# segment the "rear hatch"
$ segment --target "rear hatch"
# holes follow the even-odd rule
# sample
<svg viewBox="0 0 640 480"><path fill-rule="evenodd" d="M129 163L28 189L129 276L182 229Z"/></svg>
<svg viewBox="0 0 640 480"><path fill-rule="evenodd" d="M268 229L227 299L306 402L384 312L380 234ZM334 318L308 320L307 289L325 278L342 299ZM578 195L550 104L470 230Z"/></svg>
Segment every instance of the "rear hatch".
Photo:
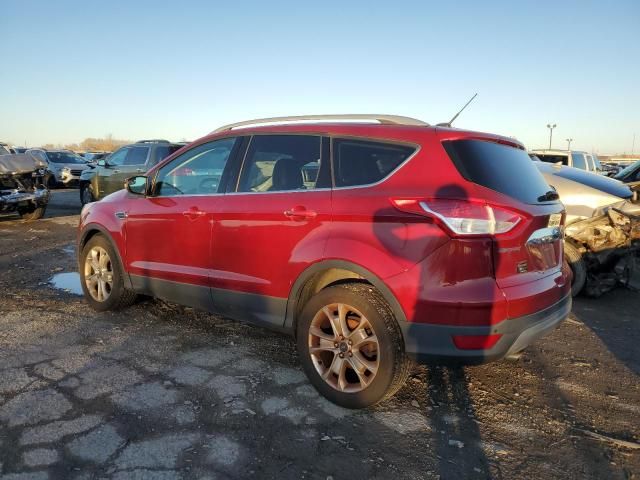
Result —
<svg viewBox="0 0 640 480"><path fill-rule="evenodd" d="M499 286L503 288L530 282L559 271L562 266L563 254L562 245L563 241L564 209L554 189L548 185L526 152L515 144L508 144L492 139L476 139L463 138L443 141L445 150L462 176L477 186L474 196L481 198L493 226L489 233L493 242L494 275Z"/></svg>

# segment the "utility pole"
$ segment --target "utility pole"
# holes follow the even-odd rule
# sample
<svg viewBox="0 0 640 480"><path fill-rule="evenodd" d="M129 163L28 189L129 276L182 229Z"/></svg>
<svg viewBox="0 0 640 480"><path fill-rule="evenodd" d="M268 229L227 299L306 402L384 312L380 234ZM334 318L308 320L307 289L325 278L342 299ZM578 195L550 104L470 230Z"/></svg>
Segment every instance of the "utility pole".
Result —
<svg viewBox="0 0 640 480"><path fill-rule="evenodd" d="M547 129L548 127L550 131L549 148L550 150L552 147L552 137L553 129L558 125L554 124L547 124Z"/></svg>
<svg viewBox="0 0 640 480"><path fill-rule="evenodd" d="M571 142L574 140L571 138L567 138L566 140L568 144L567 149L568 150L570 151L571 150L570 146L571 148Z"/></svg>

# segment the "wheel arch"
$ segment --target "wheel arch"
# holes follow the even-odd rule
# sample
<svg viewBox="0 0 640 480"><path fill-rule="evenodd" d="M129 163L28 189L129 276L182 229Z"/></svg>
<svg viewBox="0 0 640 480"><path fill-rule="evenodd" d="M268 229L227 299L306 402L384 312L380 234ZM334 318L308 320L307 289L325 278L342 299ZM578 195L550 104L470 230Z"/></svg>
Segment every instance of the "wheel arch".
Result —
<svg viewBox="0 0 640 480"><path fill-rule="evenodd" d="M387 302L397 320L406 322L406 316L400 304L391 291L379 277L364 267L344 260L325 260L314 264L304 270L293 284L287 303L284 328L295 333L297 318L305 304L314 294L331 285L352 281L368 283L377 289Z"/></svg>
<svg viewBox="0 0 640 480"><path fill-rule="evenodd" d="M123 278L124 284L127 289L133 290L132 283L127 271L125 270L121 255L116 243L108 230L102 226L95 224L88 224L83 230L79 238L77 247L78 255L78 271L81 272L80 257L82 251L91 238L98 234L102 234L113 247L120 270L123 274Z"/></svg>

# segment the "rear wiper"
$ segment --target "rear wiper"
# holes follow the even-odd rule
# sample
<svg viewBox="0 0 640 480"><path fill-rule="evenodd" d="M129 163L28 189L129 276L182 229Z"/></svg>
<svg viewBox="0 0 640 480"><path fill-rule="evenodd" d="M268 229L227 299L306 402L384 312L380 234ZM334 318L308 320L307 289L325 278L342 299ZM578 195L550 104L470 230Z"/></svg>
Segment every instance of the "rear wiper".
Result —
<svg viewBox="0 0 640 480"><path fill-rule="evenodd" d="M559 194L554 190L549 190L549 191L545 193L545 194L538 197L537 200L539 202L551 201L558 200L559 198Z"/></svg>

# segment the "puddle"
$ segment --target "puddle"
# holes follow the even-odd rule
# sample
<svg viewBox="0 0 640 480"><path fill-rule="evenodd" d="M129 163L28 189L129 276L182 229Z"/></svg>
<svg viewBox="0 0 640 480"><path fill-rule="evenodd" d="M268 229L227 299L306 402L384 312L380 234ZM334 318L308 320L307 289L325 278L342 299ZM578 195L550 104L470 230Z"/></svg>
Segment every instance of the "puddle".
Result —
<svg viewBox="0 0 640 480"><path fill-rule="evenodd" d="M83 295L83 292L81 286L79 273L75 272L66 272L64 273L60 273L53 275L49 282L54 288L62 290L77 295Z"/></svg>

